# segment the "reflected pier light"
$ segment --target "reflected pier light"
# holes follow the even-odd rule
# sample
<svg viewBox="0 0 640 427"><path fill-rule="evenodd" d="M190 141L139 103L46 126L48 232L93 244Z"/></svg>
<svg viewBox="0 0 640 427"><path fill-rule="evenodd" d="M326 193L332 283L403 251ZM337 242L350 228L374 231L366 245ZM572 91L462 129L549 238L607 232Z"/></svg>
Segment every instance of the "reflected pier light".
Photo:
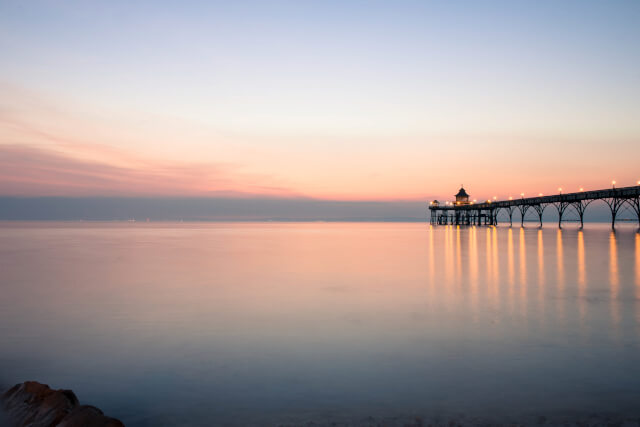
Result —
<svg viewBox="0 0 640 427"><path fill-rule="evenodd" d="M619 266L618 251L616 233L612 230L609 235L609 278L610 294L611 314L611 318L613 325L616 329L616 332L618 332L621 320L619 295L620 291L620 277Z"/></svg>
<svg viewBox="0 0 640 427"><path fill-rule="evenodd" d="M559 293L562 297L564 290L565 283L564 270L564 265L563 234L562 229L558 229L556 235L556 260L557 280L557 284Z"/></svg>
<svg viewBox="0 0 640 427"><path fill-rule="evenodd" d="M520 281L521 291L526 295L527 286L527 269L526 262L527 264L525 235L524 228L520 228L519 233L519 263Z"/></svg>
<svg viewBox="0 0 640 427"><path fill-rule="evenodd" d="M587 279L586 262L585 251L584 232L580 229L577 236L577 273L578 295L580 318L581 323L584 324L587 312L586 296L587 292Z"/></svg>
<svg viewBox="0 0 640 427"><path fill-rule="evenodd" d="M635 240L635 255L636 283L636 297L640 302L640 233L637 232ZM640 311L640 303L638 306L639 313ZM638 317L640 318L640 312Z"/></svg>
<svg viewBox="0 0 640 427"><path fill-rule="evenodd" d="M537 256L538 270L537 274L538 278L538 293L539 299L541 306L542 311L544 311L544 297L546 281L545 274L544 253L544 249L543 232L540 228L537 233Z"/></svg>

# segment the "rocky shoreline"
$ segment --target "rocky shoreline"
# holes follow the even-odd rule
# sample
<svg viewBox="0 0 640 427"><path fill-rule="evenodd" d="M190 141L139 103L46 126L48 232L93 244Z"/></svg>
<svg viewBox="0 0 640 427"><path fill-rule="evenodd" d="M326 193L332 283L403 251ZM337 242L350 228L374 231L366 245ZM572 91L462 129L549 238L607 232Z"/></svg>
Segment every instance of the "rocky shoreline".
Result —
<svg viewBox="0 0 640 427"><path fill-rule="evenodd" d="M2 405L5 412L4 416L7 422L15 426L46 427L83 427L87 426L104 427L124 427L123 423L117 419L106 416L100 409L89 405L80 405L78 398L72 390L53 390L47 385L32 381L28 381L21 384L17 384L1 395Z"/></svg>

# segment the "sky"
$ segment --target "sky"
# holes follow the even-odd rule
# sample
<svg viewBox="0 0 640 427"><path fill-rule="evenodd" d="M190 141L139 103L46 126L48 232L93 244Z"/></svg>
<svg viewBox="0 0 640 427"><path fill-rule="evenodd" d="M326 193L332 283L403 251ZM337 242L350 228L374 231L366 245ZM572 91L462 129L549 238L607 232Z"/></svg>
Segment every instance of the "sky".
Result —
<svg viewBox="0 0 640 427"><path fill-rule="evenodd" d="M620 187L640 181L640 1L441 1L180 1L0 1L0 197L103 197L265 199L404 203L451 199L461 184L478 200L513 195L605 188L615 179Z"/></svg>

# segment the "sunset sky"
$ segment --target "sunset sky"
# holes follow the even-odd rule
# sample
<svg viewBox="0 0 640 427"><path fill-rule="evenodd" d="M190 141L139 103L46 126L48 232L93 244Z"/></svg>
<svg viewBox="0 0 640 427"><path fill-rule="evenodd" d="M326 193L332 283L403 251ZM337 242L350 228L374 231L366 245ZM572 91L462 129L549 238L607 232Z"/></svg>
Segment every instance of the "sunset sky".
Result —
<svg viewBox="0 0 640 427"><path fill-rule="evenodd" d="M640 176L640 1L429 2L425 1L239 1L235 2L89 1L1 1L0 5L0 196L57 196L303 198L344 201L416 201L451 198L461 183L477 198L513 195L607 187L615 178L619 186L636 184Z"/></svg>

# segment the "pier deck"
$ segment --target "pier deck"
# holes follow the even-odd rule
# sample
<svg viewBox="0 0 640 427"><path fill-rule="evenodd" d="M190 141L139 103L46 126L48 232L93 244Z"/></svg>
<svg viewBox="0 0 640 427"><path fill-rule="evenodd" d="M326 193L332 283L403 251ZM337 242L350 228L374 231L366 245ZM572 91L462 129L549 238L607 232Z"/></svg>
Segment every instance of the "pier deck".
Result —
<svg viewBox="0 0 640 427"><path fill-rule="evenodd" d="M498 213L503 210L508 214L510 226L513 224L513 213L518 210L521 217L521 226L525 225L523 221L528 210L532 209L537 213L540 225L542 227L542 216L545 209L550 206L555 207L559 215L558 226L562 226L563 216L568 208L572 208L578 214L581 229L584 224L584 212L589 204L597 200L603 200L610 209L612 229L614 228L619 211L625 205L629 206L635 213L640 227L640 185L636 186L586 191L571 193L563 193L547 196L513 198L508 200L499 200L474 203L443 205L432 202L429 206L431 224L478 225L496 225Z"/></svg>

